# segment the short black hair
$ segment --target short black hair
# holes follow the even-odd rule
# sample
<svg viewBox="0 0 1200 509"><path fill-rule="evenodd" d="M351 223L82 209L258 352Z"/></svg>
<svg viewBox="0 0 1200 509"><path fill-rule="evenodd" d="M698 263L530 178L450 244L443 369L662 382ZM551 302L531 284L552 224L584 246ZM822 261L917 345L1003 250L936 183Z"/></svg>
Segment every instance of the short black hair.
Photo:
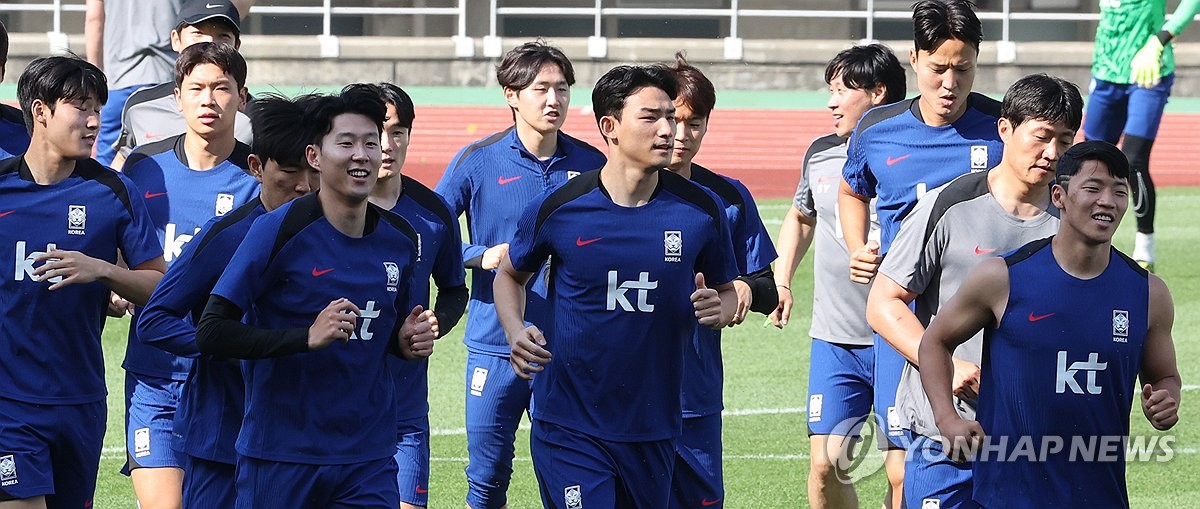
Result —
<svg viewBox="0 0 1200 509"><path fill-rule="evenodd" d="M660 66L619 65L606 72L596 83L592 92L592 103L597 125L604 116L613 116L619 120L627 98L644 88L650 87L662 89L673 101L678 95L678 83L672 73Z"/></svg>
<svg viewBox="0 0 1200 509"><path fill-rule="evenodd" d="M17 93L27 130L32 133L34 124L32 107L34 100L39 100L47 105L53 113L59 100L80 101L95 100L102 104L107 102L108 90L106 77L99 68L74 54L58 56L42 57L34 60L29 64L18 79Z"/></svg>
<svg viewBox="0 0 1200 509"><path fill-rule="evenodd" d="M2 66L7 60L9 48L9 35L6 27L2 21L0 21L0 66Z"/></svg>
<svg viewBox="0 0 1200 509"><path fill-rule="evenodd" d="M213 64L232 76L239 90L244 87L247 77L247 62L234 47L224 44L209 42L201 42L189 46L181 51L175 65L174 76L176 88L182 86L183 79L198 66L204 64Z"/></svg>
<svg viewBox="0 0 1200 509"><path fill-rule="evenodd" d="M400 126L411 129L415 118L414 104L409 94L400 87L394 84L386 82L377 83L377 86L380 90L382 98L386 104L390 104L395 108Z"/></svg>
<svg viewBox="0 0 1200 509"><path fill-rule="evenodd" d="M1068 80L1039 73L1025 76L1011 85L1005 95L1002 103L1000 116L1008 120L1015 128L1027 120L1039 119L1056 124L1060 123L1075 131L1079 129L1083 114L1083 100L1078 87Z"/></svg>
<svg viewBox="0 0 1200 509"><path fill-rule="evenodd" d="M661 67L673 74L678 84L678 98L691 109L694 115L699 118L708 118L715 106L716 100L715 88L712 82L699 69L688 62L684 52L680 51L675 54L675 61L674 65L660 64Z"/></svg>
<svg viewBox="0 0 1200 509"><path fill-rule="evenodd" d="M575 75L571 62L559 48L548 44L543 40L539 39L535 41L525 43L508 51L496 67L496 74L497 82L504 88L520 91L529 86L535 79L541 67L547 63L553 63L559 67L569 85L575 85Z"/></svg>
<svg viewBox="0 0 1200 509"><path fill-rule="evenodd" d="M1062 154L1057 163L1056 170L1056 183L1066 189L1071 178L1079 172L1086 160L1099 161L1106 166L1110 175L1120 179L1129 179L1130 168L1128 159L1122 151L1112 144L1101 140L1090 140L1075 144Z"/></svg>
<svg viewBox="0 0 1200 509"><path fill-rule="evenodd" d="M334 117L344 114L359 114L368 118L377 126L377 132L382 132L382 127L386 117L386 107L383 101L379 87L371 84L357 83L348 85L338 93L320 96L316 99L303 104L305 112L305 123L308 127L307 144L320 144L321 139L332 130Z"/></svg>
<svg viewBox="0 0 1200 509"><path fill-rule="evenodd" d="M950 39L958 40L971 45L978 53L983 37L982 25L974 10L975 6L970 0L919 0L913 4L914 44L917 50L932 52L943 42Z"/></svg>
<svg viewBox="0 0 1200 509"><path fill-rule="evenodd" d="M906 75L903 66L890 48L882 43L872 43L864 45L857 45L839 52L828 64L825 71L825 83L829 83L840 74L843 84L850 89L861 90L869 90L883 84L886 88L885 105L903 100L906 93Z"/></svg>
<svg viewBox="0 0 1200 509"><path fill-rule="evenodd" d="M247 107L246 112L250 119L254 136L252 144L252 151L261 161L275 160L278 165L304 168L308 166L305 154L307 143L304 121L303 101L312 100L312 96L302 96L294 100L278 94L267 93L258 96Z"/></svg>

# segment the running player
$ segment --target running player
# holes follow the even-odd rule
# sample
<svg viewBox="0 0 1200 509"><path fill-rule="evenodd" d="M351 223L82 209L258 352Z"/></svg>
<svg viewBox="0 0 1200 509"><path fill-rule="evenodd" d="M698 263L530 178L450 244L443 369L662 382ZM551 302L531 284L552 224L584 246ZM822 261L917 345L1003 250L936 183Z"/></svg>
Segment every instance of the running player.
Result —
<svg viewBox="0 0 1200 509"><path fill-rule="evenodd" d="M283 97L267 95L256 100L248 110L258 133L247 165L262 187L260 196L225 215L213 218L197 233L194 241L187 243L138 317L137 334L142 343L158 347L178 356L195 358L183 387L174 421L174 449L184 455L183 508L234 507L235 457L234 442L241 424L245 387L239 365L226 359L200 355L195 339L195 326L214 286L255 219L316 188L319 183L317 172L306 162L302 101L314 100L310 96L293 101Z"/></svg>
<svg viewBox="0 0 1200 509"><path fill-rule="evenodd" d="M507 251L523 209L535 197L566 182L572 176L604 166L604 155L591 146L560 131L570 106L570 86L576 82L572 64L559 49L539 41L526 43L509 51L497 66L496 75L514 119L514 126L463 148L452 161L436 188L456 218L466 211L469 240L463 243L463 259L472 272L472 286L464 341L468 350L466 369L466 416L468 463L466 470L468 489L466 504L472 509L494 509L506 506L506 492L511 479L515 437L522 415L529 408L531 384L517 377L509 366L510 349L495 314L492 293L494 271ZM535 321L545 304L547 274L541 270L531 283L526 317Z"/></svg>
<svg viewBox="0 0 1200 509"><path fill-rule="evenodd" d="M919 0L913 7L914 47L908 54L917 79L918 97L867 112L850 138L843 183L839 189L839 219L851 257L850 274L853 281L865 284L873 277L904 219L920 196L963 174L992 168L999 162L1002 146L995 129L1000 107L999 102L972 91L983 28L969 0ZM887 463L898 464L903 458L904 432L895 416L895 389L905 360L884 341L875 337L875 412L878 428L888 437ZM875 197L881 234L879 242L868 241L869 201ZM891 507L900 507L902 479L889 475Z"/></svg>
<svg viewBox="0 0 1200 509"><path fill-rule="evenodd" d="M917 351L925 326L954 293L972 268L987 259L1053 234L1058 224L1058 211L1050 203L1050 185L1058 158L1072 143L1082 118L1082 98L1075 84L1039 73L1021 78L1007 90L997 128L1004 145L1002 161L990 171L967 174L924 196L903 224L872 287L867 304L867 322L906 359L895 402L901 425L912 432L905 468L904 495L908 507L923 507L935 500L941 509L970 507L971 485L970 467L947 459L937 439L938 431L927 399L921 388ZM954 389L960 414L967 418L974 418L983 337L975 337L956 352Z"/></svg>
<svg viewBox="0 0 1200 509"><path fill-rule="evenodd" d="M1100 19L1097 28L1092 69L1092 80L1084 133L1088 140L1103 140L1115 144L1121 139L1122 148L1128 158L1133 175L1132 184L1137 227L1133 257L1143 267L1153 272L1155 263L1154 222L1156 206L1156 190L1149 171L1149 160L1154 142L1175 77L1172 40L1183 32L1200 10L1200 0L1182 0L1168 21L1164 21L1167 0L1145 0L1141 1L1100 1Z"/></svg>
<svg viewBox="0 0 1200 509"><path fill-rule="evenodd" d="M849 259L838 219L837 191L846 157L847 139L864 113L873 107L903 100L905 92L905 72L891 48L879 43L852 47L837 54L826 67L825 78L830 87L829 107L834 119L835 132L812 141L805 156L802 175L792 204L779 230L778 245L780 255L774 280L779 291L778 309L771 315L775 326L782 328L790 318L793 300L790 288L795 271L815 239L811 354L808 384L810 459L807 500L814 509L857 506L857 495L846 471L854 442L860 437L859 427L868 418L873 400L873 369L875 360L872 333L864 318L869 285L855 284L845 277ZM889 478L903 478L903 462L895 460L886 464ZM873 220L868 237L878 239L878 225Z"/></svg>
<svg viewBox="0 0 1200 509"><path fill-rule="evenodd" d="M232 46L208 42L191 45L181 53L176 66L176 96L187 123L187 133L140 147L129 157L124 171L144 193L169 266L173 266L182 249L213 216L223 216L255 198L260 186L246 170L251 149L234 138L234 115L242 101L237 91L244 85L247 64ZM130 329L125 360L126 380L126 441L128 459L123 472L130 476L142 508L180 507L184 459L176 450L172 424L182 385L190 369L191 359L177 356L139 341L136 328Z"/></svg>
<svg viewBox="0 0 1200 509"><path fill-rule="evenodd" d="M608 143L611 158L601 170L586 173L532 202L523 214L511 247L495 279L496 310L512 347L511 366L520 377L534 380L531 451L544 505L551 508L604 507L662 508L668 506L676 443L681 430L681 390L684 353L696 323L718 329L731 321L737 304L732 280L738 275L727 223L718 197L663 168L670 162L675 128L673 101L678 87L671 73L659 67L617 66L598 80L593 91L593 105L600 131ZM549 320L545 335L537 325L527 326L523 316L527 281L548 261L552 259ZM707 289L705 279L720 283Z"/></svg>
<svg viewBox="0 0 1200 509"><path fill-rule="evenodd" d="M23 153L28 149L30 134L25 125L22 113L19 109L5 104L0 104L0 161ZM4 68L7 62L9 43L8 33L4 24L0 21L0 82L4 77Z"/></svg>
<svg viewBox="0 0 1200 509"><path fill-rule="evenodd" d="M708 120L716 101L714 85L700 70L687 62L682 53L676 53L676 64L661 66L673 74L679 85L678 94L674 99L676 130L669 170L691 180L717 195L729 221L735 252L735 262L741 275L733 283L738 299L738 304L732 324L741 324L750 309L766 315L773 310L778 300L770 265L777 255L758 213L758 208L746 187L739 181L715 173L693 162L707 132ZM672 488L671 507L722 507L724 498L722 463L721 423L723 376L721 353L720 330L697 327L685 355L682 399L683 432L676 446Z"/></svg>
<svg viewBox="0 0 1200 509"><path fill-rule="evenodd" d="M1177 424L1181 386L1172 337L1174 308L1168 287L1110 244L1128 204L1130 166L1117 147L1102 141L1087 141L1070 148L1059 161L1052 200L1063 216L1056 236L1036 241L1000 259L988 260L976 268L926 331L920 346L923 383L948 446L957 450L971 442L988 441L974 465L974 500L982 507L1129 507L1125 476L1130 404L1139 394L1143 413L1156 430L1167 430ZM986 329L977 423L956 414L952 396L951 353ZM1038 458L1003 447L1029 438ZM997 461L995 448L1005 457Z"/></svg>
<svg viewBox="0 0 1200 509"><path fill-rule="evenodd" d="M174 93L179 84L170 81L135 91L127 99L121 115L121 133L114 143L115 156L112 167L123 168L125 158L138 146L158 141L186 132L186 120L181 114ZM179 13L179 23L171 33L171 45L174 51L181 53L188 46L201 42L211 42L229 45L236 49L240 48L240 13L231 0L187 0ZM236 118L236 135L241 142L249 144L252 140L249 118L238 111ZM236 91L244 100L247 96L244 86Z"/></svg>
<svg viewBox="0 0 1200 509"><path fill-rule="evenodd" d="M144 304L166 267L143 199L133 182L89 158L99 127L99 112L108 95L104 75L99 69L76 57L55 56L33 60L18 79L18 96L32 140L28 152L0 163L0 243L4 248L0 263L17 270L0 281L0 359L0 469L0 506L49 509L92 507L107 412L101 337L110 290L134 302ZM132 269L117 264L119 255Z"/></svg>
<svg viewBox="0 0 1200 509"><path fill-rule="evenodd" d="M379 140L386 110L375 86L350 85L337 95L324 97L309 104L304 123L312 127L306 152L308 163L320 172L321 191L292 201L256 220L214 288L196 333L200 352L245 359L246 401L243 424L237 440L237 508L286 507L399 507L395 460L396 429L395 384L384 360L389 352L421 357L431 354L436 325L419 305L409 311L417 251L416 233L402 218L367 202L382 159ZM240 322L248 310L253 310L248 325Z"/></svg>
<svg viewBox="0 0 1200 509"><path fill-rule="evenodd" d="M419 304L428 308L430 299L429 280L431 275L437 286L437 303L433 309L439 329L439 336L448 333L463 315L468 297L462 260L461 240L457 219L438 195L419 182L400 173L405 162L415 113L412 100L404 90L392 83L380 83L378 87L387 110L381 141L382 159L378 180L369 198L372 203L405 218L417 233L417 262L414 274L414 294ZM425 508L428 504L430 465L428 385L428 363L425 359L407 360L389 357L388 361L397 384L398 427L395 459L399 468L398 480L402 509Z"/></svg>

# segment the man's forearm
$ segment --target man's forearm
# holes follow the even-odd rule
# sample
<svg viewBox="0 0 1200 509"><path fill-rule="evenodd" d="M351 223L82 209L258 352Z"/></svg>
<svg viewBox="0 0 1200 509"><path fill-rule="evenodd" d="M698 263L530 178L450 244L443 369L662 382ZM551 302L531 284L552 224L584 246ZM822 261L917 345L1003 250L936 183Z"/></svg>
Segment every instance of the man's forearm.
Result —
<svg viewBox="0 0 1200 509"><path fill-rule="evenodd" d="M937 339L927 336L919 342L919 355L922 360L920 367L920 377L922 385L931 405L936 421L940 421L945 418L957 415L954 407L951 384L953 373L952 351L942 342Z"/></svg>
<svg viewBox="0 0 1200 509"><path fill-rule="evenodd" d="M163 276L163 271L155 269L127 269L114 265L110 274L102 278L102 282L118 295L139 306L145 305L159 282Z"/></svg>

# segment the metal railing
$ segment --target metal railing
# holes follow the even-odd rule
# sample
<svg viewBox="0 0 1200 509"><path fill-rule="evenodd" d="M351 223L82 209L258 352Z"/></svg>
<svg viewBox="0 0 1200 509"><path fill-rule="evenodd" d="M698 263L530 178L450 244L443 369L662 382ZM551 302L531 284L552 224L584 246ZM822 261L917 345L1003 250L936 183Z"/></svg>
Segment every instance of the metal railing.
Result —
<svg viewBox="0 0 1200 509"><path fill-rule="evenodd" d="M593 18L593 29L588 52L593 56L604 56L603 22L606 18L623 17L721 18L728 19L729 35L726 39L726 58L741 59L740 20L744 18L856 19L865 20L865 39L875 39L875 21L909 19L912 12L905 10L876 10L876 0L866 0L865 8L853 10L777 9L741 9L739 0L730 0L729 8L673 9L638 7L604 7L604 0L595 0L592 7L500 7L497 0L490 0L488 33L484 38L484 56L498 56L499 40L499 20L504 16ZM468 0L457 0L455 7L360 7L334 6L335 0L322 0L321 6L253 6L251 14L277 15L299 14L318 15L322 17L322 47L336 46L336 39L332 33L332 16L368 15L373 16L406 15L455 17L457 22L456 35L456 55L465 57L474 56L474 40L467 34ZM1012 12L1010 0L1002 0L1000 12L982 11L977 13L981 20L1000 21L1002 29L998 43L1001 47L1011 46L1011 27L1014 21L1094 21L1099 19L1098 13L1052 12ZM84 3L66 3L62 0L52 0L47 3L13 4L0 4L0 11L50 12L53 16L51 42L65 40L62 24L62 12L84 12ZM336 49L322 52L327 56L336 56Z"/></svg>

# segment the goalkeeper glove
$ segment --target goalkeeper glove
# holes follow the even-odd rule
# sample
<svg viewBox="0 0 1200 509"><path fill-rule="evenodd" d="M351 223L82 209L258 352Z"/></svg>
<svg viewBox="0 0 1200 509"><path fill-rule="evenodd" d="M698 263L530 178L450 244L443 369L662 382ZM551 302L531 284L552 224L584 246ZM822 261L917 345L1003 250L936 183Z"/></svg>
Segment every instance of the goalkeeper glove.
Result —
<svg viewBox="0 0 1200 509"><path fill-rule="evenodd" d="M1143 88L1152 88L1160 82L1162 63L1161 59L1164 48L1163 44L1157 35L1152 35L1141 49L1134 56L1131 65L1131 73L1130 78L1132 82Z"/></svg>

